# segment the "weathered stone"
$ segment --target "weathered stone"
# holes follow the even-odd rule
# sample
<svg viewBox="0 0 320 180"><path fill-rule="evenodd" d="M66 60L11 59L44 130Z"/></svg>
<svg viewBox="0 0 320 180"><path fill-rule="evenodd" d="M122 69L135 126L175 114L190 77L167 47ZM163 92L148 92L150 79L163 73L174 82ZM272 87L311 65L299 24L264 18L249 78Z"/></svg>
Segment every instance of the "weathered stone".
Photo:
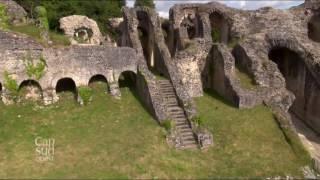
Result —
<svg viewBox="0 0 320 180"><path fill-rule="evenodd" d="M96 22L93 20L85 16L79 15L74 15L70 16L64 17L59 20L60 24L60 30L61 28L68 37L69 37L72 44L86 44L99 45L104 41L104 37L102 35Z"/></svg>

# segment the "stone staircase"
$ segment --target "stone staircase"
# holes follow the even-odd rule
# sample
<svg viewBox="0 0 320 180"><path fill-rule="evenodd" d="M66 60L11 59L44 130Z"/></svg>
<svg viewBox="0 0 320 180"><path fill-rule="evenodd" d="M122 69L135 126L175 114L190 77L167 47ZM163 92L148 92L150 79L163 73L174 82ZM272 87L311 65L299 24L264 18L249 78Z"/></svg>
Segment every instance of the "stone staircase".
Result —
<svg viewBox="0 0 320 180"><path fill-rule="evenodd" d="M182 149L186 149L197 148L198 146L192 130L183 109L179 106L177 98L173 87L170 81L168 80L162 79L164 80L158 80L157 84L159 85L160 90L160 94L168 112L168 114L170 117L175 123L177 131L180 136L181 142L181 147Z"/></svg>

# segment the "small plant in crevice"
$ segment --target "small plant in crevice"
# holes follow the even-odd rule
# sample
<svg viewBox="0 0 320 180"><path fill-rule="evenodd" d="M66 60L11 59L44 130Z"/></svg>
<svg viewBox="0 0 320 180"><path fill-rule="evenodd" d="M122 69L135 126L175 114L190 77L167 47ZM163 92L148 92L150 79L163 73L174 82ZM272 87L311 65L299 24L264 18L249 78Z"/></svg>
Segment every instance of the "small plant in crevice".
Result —
<svg viewBox="0 0 320 180"><path fill-rule="evenodd" d="M201 128L205 125L204 124L203 120L200 116L196 116L191 119L191 121L197 126L195 127Z"/></svg>
<svg viewBox="0 0 320 180"><path fill-rule="evenodd" d="M78 88L78 93L82 100L84 105L87 105L91 100L93 94L93 90L89 87L85 86L82 86Z"/></svg>
<svg viewBox="0 0 320 180"><path fill-rule="evenodd" d="M211 32L212 42L219 42L221 38L221 32L217 29L213 29Z"/></svg>
<svg viewBox="0 0 320 180"><path fill-rule="evenodd" d="M46 62L42 55L41 57L40 57L38 62L36 64L33 59L30 53L28 53L24 58L23 60L24 62L26 72L29 78L35 78L37 80L41 79L45 72Z"/></svg>
<svg viewBox="0 0 320 180"><path fill-rule="evenodd" d="M171 133L171 131L175 128L175 124L173 120L163 120L165 121L161 121L161 126L164 127L167 132L167 133Z"/></svg>
<svg viewBox="0 0 320 180"><path fill-rule="evenodd" d="M18 91L19 87L17 81L10 76L9 72L5 71L4 72L4 87L9 91L10 95L12 98L14 102L16 102L18 97Z"/></svg>

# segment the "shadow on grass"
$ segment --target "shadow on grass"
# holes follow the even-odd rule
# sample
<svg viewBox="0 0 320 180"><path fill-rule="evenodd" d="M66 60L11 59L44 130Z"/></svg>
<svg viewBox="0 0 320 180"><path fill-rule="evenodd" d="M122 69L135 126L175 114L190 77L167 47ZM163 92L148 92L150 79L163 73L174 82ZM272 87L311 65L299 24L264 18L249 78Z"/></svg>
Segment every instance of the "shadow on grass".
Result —
<svg viewBox="0 0 320 180"><path fill-rule="evenodd" d="M215 90L209 89L204 89L204 92L211 97L221 102L227 106L234 108L238 108L237 109L239 108L231 102L232 101L227 100L216 92Z"/></svg>

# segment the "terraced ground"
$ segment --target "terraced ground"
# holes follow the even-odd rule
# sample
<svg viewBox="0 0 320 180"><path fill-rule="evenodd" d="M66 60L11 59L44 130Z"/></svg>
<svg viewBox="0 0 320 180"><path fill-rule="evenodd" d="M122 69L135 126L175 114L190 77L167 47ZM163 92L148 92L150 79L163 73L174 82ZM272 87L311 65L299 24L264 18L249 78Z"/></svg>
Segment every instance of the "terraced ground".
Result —
<svg viewBox="0 0 320 180"><path fill-rule="evenodd" d="M219 177L270 177L288 175L298 177L302 176L300 168L310 163L304 155L295 153L287 142L269 110L264 105L248 110L239 110L229 105L214 93L207 94L203 97L196 99L201 116L206 126L213 132L215 145L207 151L193 150L176 150L167 146L165 138L165 132L146 111L131 91L126 88L122 90L122 100L116 100L104 92L100 84L94 88L94 95L92 103L84 107L75 104L72 98L66 98L55 104L47 107L35 106L30 104L6 106L0 104L0 178L196 178ZM36 161L36 156L34 140L39 136L45 138L55 138L55 152L53 161L41 162Z"/></svg>

